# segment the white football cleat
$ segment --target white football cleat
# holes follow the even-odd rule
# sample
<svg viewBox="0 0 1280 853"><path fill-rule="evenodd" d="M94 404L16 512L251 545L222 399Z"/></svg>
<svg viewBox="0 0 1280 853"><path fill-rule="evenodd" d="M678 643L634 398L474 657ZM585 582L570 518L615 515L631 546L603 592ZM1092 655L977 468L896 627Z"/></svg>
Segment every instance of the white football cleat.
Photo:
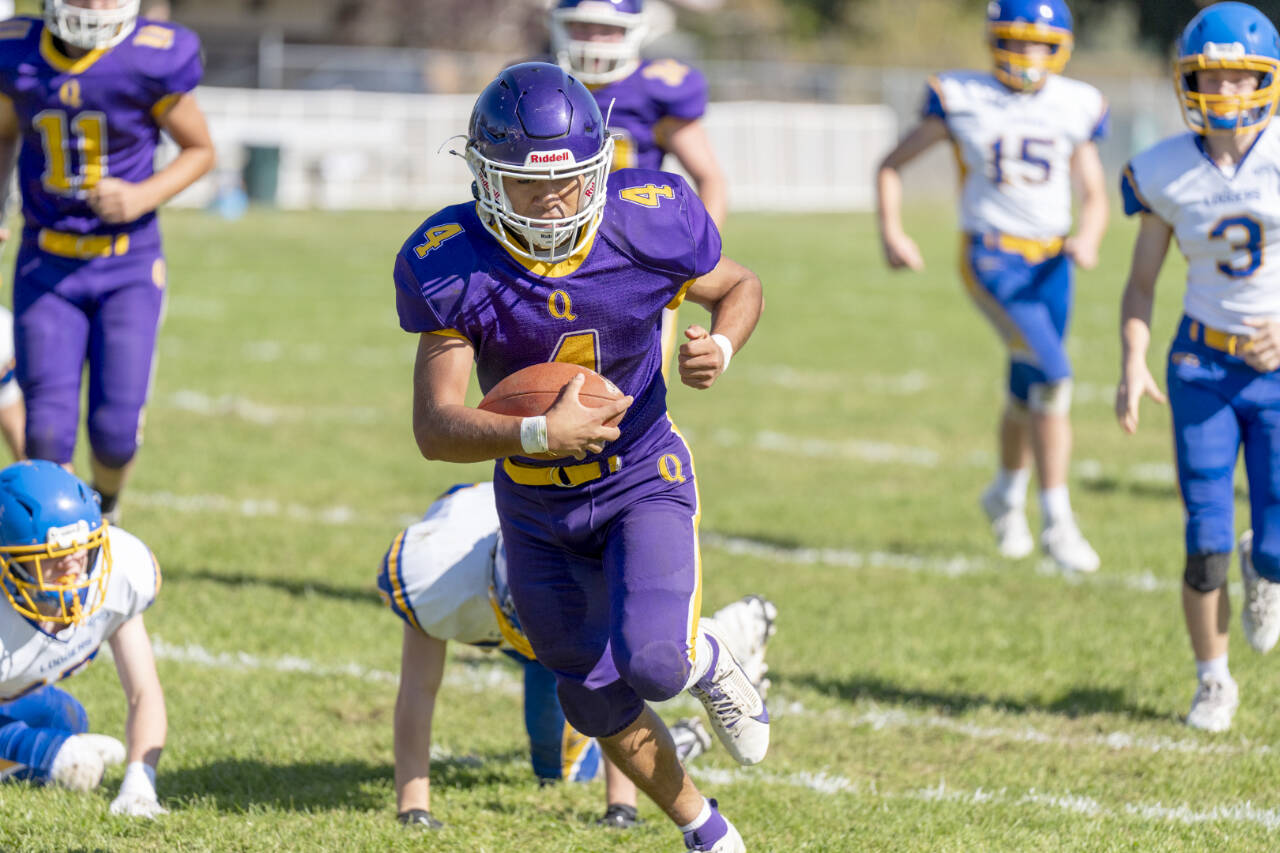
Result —
<svg viewBox="0 0 1280 853"><path fill-rule="evenodd" d="M718 610L714 615L703 620L704 625L709 621L718 638L723 639L762 698L766 697L770 684L765 675L768 669L764 659L768 641L776 632L777 606L763 596L749 595Z"/></svg>
<svg viewBox="0 0 1280 853"><path fill-rule="evenodd" d="M678 757L682 764L686 764L704 753L712 744L712 738L699 717L681 718L670 726L670 732L675 743Z"/></svg>
<svg viewBox="0 0 1280 853"><path fill-rule="evenodd" d="M1002 556L1012 559L1021 559L1031 554L1034 549L1034 539L1026 519L1024 506L1013 506L1006 502L996 493L994 483L981 496L981 506L989 521L992 532L996 538L997 550Z"/></svg>
<svg viewBox="0 0 1280 853"><path fill-rule="evenodd" d="M102 756L92 741L86 740L86 735L73 735L66 740L58 750L50 768L50 780L55 783L74 791L83 792L92 790L100 784L105 771L105 764Z"/></svg>
<svg viewBox="0 0 1280 853"><path fill-rule="evenodd" d="M1187 725L1193 728L1210 732L1222 732L1229 729L1239 701L1238 685L1232 680L1223 682L1216 679L1207 678L1199 682L1191 707L1185 721Z"/></svg>
<svg viewBox="0 0 1280 853"><path fill-rule="evenodd" d="M713 658L708 672L699 681L689 688L689 692L701 701L708 714L712 728L727 751L739 764L748 765L759 763L765 757L769 743L769 715L763 699L734 657L727 643L716 634L713 627L703 625L701 629L705 634L712 648Z"/></svg>
<svg viewBox="0 0 1280 853"><path fill-rule="evenodd" d="M1089 573L1097 571L1100 565L1100 557L1084 537L1073 520L1067 520L1046 528L1041 532L1040 542L1044 553L1054 561L1060 569L1069 572Z"/></svg>
<svg viewBox="0 0 1280 853"><path fill-rule="evenodd" d="M1245 596L1241 611L1241 622L1247 642L1259 653L1265 653L1271 650L1280 638L1280 584L1262 578L1253 567L1251 555L1252 530L1243 532L1239 540L1240 562Z"/></svg>

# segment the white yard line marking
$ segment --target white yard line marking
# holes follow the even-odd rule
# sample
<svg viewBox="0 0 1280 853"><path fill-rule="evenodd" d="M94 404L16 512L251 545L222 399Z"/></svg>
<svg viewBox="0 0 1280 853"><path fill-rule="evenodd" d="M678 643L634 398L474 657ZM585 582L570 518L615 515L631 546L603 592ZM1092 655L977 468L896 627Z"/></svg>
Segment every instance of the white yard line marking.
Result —
<svg viewBox="0 0 1280 853"><path fill-rule="evenodd" d="M1114 808L1086 795L1040 791L1034 788L1022 791L1007 788L970 790L948 786L944 781L931 787L893 792L879 791L873 782L862 785L843 776L830 774L824 771L780 774L748 770L722 770L694 765L690 768L692 775L712 784L723 785L739 784L795 787L810 790L827 796L845 793L869 796L882 800L918 800L979 806L988 805L1041 806L1095 818L1134 818L1188 824L1215 822L1251 824L1271 830L1280 829L1280 810L1259 808L1250 802L1226 804L1198 810L1186 805L1168 806L1162 803L1130 803Z"/></svg>
<svg viewBox="0 0 1280 853"><path fill-rule="evenodd" d="M859 727L868 726L877 732L891 728L944 730L974 739L1121 751L1157 752L1214 755L1269 755L1275 750L1270 745L1137 735L1121 731L1085 736L1050 734L1028 726L1010 727L980 725L939 715L874 707L861 713L839 709L812 712L801 703L776 696L770 702L771 713L778 719L794 718ZM239 652L212 652L198 645L172 645L158 636L151 639L156 659L233 672L266 671L326 678L341 676L378 684L398 685L398 674L353 663L322 663L291 655L268 657ZM517 696L523 689L519 670L503 656L478 651L453 660L446 669L445 682L450 687L472 691L496 690ZM701 708L691 697L683 694L661 706L673 712L685 714Z"/></svg>

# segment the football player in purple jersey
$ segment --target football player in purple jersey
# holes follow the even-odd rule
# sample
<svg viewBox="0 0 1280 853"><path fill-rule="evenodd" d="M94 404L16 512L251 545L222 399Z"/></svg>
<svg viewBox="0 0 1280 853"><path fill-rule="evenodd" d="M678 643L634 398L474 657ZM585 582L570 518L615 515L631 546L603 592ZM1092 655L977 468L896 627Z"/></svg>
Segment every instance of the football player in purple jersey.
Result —
<svg viewBox="0 0 1280 853"><path fill-rule="evenodd" d="M708 104L708 82L699 70L673 59L640 59L640 48L649 30L642 0L559 0L550 17L552 47L557 63L587 85L609 123L608 131L614 138L613 169L632 168L660 169L667 153L672 154L694 182L697 192L717 228L723 227L727 213L727 182L701 120ZM662 343L664 380L676 339L676 311L664 312Z"/></svg>
<svg viewBox="0 0 1280 853"><path fill-rule="evenodd" d="M496 461L493 487L508 560L511 597L533 652L554 673L565 718L579 733L598 738L606 755L682 829L688 849L723 852L746 850L740 835L699 792L679 762L669 732L646 702L670 699L686 688L702 700L722 744L741 764L762 761L768 745L768 713L760 696L720 638L700 624L699 502L690 450L667 415L658 343L660 313L688 298L712 311L711 331L691 325L679 355L680 380L694 388L710 388L748 338L763 307L762 287L755 274L721 254L718 230L692 189L676 174L629 168L609 174L613 146L597 104L583 84L553 64L525 63L507 69L480 94L471 118L465 156L475 179L475 201L444 208L415 230L396 257L394 276L401 327L420 336L414 379L414 432L423 457L453 462ZM473 366L485 391L521 367L559 360L598 370L628 396L595 409L578 402L581 377L569 382L545 416L522 418L481 411L464 404ZM625 412L618 428L604 423Z"/></svg>
<svg viewBox="0 0 1280 853"><path fill-rule="evenodd" d="M181 26L138 18L139 0L46 0L43 20L19 16L0 24L0 195L7 194L11 163L16 153L24 220L14 282L15 342L18 380L26 401L26 454L70 466L78 427L81 376L87 360L89 371L87 429L91 446L92 481L109 519L136 455L143 407L148 394L167 275L155 209L211 169L215 155L206 122L192 92L202 76L199 38ZM162 130L175 141L181 151L168 165L156 172L153 161Z"/></svg>

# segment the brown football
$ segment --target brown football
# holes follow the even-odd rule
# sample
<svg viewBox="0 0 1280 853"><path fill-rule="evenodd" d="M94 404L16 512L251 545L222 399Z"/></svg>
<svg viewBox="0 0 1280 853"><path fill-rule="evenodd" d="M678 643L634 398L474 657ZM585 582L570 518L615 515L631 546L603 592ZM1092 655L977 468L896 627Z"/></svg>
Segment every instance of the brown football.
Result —
<svg viewBox="0 0 1280 853"><path fill-rule="evenodd" d="M599 374L583 366L562 362L547 362L532 365L507 376L485 394L477 408L499 414L526 417L545 414L558 397L563 387L578 373L585 374L587 378L579 393L579 400L585 407L597 407L624 396L618 388ZM615 427L622 416L616 416L605 423Z"/></svg>

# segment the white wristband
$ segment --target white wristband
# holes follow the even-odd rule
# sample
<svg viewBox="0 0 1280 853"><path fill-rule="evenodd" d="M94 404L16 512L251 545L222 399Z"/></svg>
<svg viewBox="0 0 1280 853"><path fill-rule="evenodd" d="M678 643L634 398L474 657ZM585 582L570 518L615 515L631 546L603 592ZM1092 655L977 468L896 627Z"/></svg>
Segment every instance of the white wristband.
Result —
<svg viewBox="0 0 1280 853"><path fill-rule="evenodd" d="M522 447L526 454L545 453L549 450L546 416L524 417L521 422L520 435Z"/></svg>
<svg viewBox="0 0 1280 853"><path fill-rule="evenodd" d="M120 789L120 793L133 795L140 794L155 800L155 787L156 771L154 767L141 761L136 761L128 764Z"/></svg>
<svg viewBox="0 0 1280 853"><path fill-rule="evenodd" d="M719 347L723 356L723 360L722 373L727 370L734 352L733 346L730 340L724 334L712 334L711 338Z"/></svg>

